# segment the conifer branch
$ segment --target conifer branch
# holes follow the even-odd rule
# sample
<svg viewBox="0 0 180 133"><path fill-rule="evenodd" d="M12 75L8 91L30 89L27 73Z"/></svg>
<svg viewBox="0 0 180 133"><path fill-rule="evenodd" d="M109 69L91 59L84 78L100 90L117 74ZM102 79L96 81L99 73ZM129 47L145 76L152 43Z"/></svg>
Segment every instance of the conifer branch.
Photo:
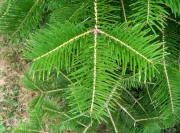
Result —
<svg viewBox="0 0 180 133"><path fill-rule="evenodd" d="M70 118L68 115L63 112L58 111L50 108L48 108L44 106L42 106L43 110L44 110L56 113L62 115L66 116L66 117Z"/></svg>
<svg viewBox="0 0 180 133"><path fill-rule="evenodd" d="M91 123L87 125L83 132L84 133L86 133L91 126L93 124Z"/></svg>
<svg viewBox="0 0 180 133"><path fill-rule="evenodd" d="M135 76L139 76L141 74L137 73L129 77L121 78L120 79L120 80L125 81L134 80ZM138 83L145 84L152 84L152 85L156 83L152 82L147 82L139 81L138 79Z"/></svg>
<svg viewBox="0 0 180 133"><path fill-rule="evenodd" d="M49 108L48 108L44 106L41 107L44 109L44 110L56 113L60 115L63 115L68 118L72 118L64 112L62 112ZM76 122L79 124L85 126L85 125L78 121Z"/></svg>
<svg viewBox="0 0 180 133"><path fill-rule="evenodd" d="M44 92L47 94L57 92L63 91L65 89L54 89L56 90L51 90Z"/></svg>
<svg viewBox="0 0 180 133"><path fill-rule="evenodd" d="M125 107L120 104L121 103L116 102L116 104L129 116L135 123L136 120L134 116L133 118L133 115L129 112L128 111Z"/></svg>
<svg viewBox="0 0 180 133"><path fill-rule="evenodd" d="M97 4L97 0L95 0L94 3L94 12L95 22L94 37L94 44L93 48L94 46L93 64L94 62L93 66L94 64L93 73L93 85L92 100L90 110L90 116L93 111L94 103L95 99L96 87L97 71L96 68L97 70L97 35L99 31L98 28L98 17Z"/></svg>
<svg viewBox="0 0 180 133"><path fill-rule="evenodd" d="M125 9L124 2L123 0L120 0L121 2L123 14L125 21L126 22L127 22L127 18Z"/></svg>
<svg viewBox="0 0 180 133"><path fill-rule="evenodd" d="M95 23L95 29L99 28L98 27L98 15L97 4L97 0L94 0L94 11Z"/></svg>
<svg viewBox="0 0 180 133"><path fill-rule="evenodd" d="M62 72L60 71L59 71L62 76L66 79L72 84L73 84L72 80Z"/></svg>
<svg viewBox="0 0 180 133"><path fill-rule="evenodd" d="M131 94L128 90L121 86L120 88L121 88L131 97L132 97L136 104L137 103L140 107L145 113L147 116L147 112L140 102Z"/></svg>
<svg viewBox="0 0 180 133"><path fill-rule="evenodd" d="M62 122L65 123L73 120L83 116L86 116L85 114L86 114L87 112L85 112L70 118ZM88 117L88 116L87 117Z"/></svg>
<svg viewBox="0 0 180 133"><path fill-rule="evenodd" d="M109 117L111 121L115 131L115 133L119 133L116 126L110 111L108 107L108 105L106 108L109 115Z"/></svg>
<svg viewBox="0 0 180 133"><path fill-rule="evenodd" d="M176 20L170 17L167 17L167 19L168 19L179 25L180 25L180 22L179 22Z"/></svg>
<svg viewBox="0 0 180 133"><path fill-rule="evenodd" d="M149 23L149 19L150 11L150 0L147 0L148 4L147 2L147 25Z"/></svg>
<svg viewBox="0 0 180 133"><path fill-rule="evenodd" d="M40 93L43 93L44 92L43 89L42 89L36 84L35 84L33 80L27 76L26 77L32 84L33 82L33 85L36 89L40 91Z"/></svg>
<svg viewBox="0 0 180 133"><path fill-rule="evenodd" d="M74 37L60 45L54 49L38 57L33 60L33 62L34 62L41 59L42 58L49 55L58 50L73 42L84 36L86 36L88 34L93 32L93 30L87 30L89 31L80 34Z"/></svg>
<svg viewBox="0 0 180 133"><path fill-rule="evenodd" d="M115 93L118 88L116 85L115 88L114 86L110 94L105 102L105 103L99 112L99 115L107 106L108 108L109 104L113 97Z"/></svg>
<svg viewBox="0 0 180 133"><path fill-rule="evenodd" d="M149 121L152 120L159 120L161 118L159 117L154 117L150 118L148 118L138 119L134 121L136 122Z"/></svg>
<svg viewBox="0 0 180 133"><path fill-rule="evenodd" d="M21 30L21 29L28 18L37 6L39 3L40 2L43 0L36 0L36 1L31 8L25 17L20 24L16 30L16 31L13 32L15 33L12 33L12 37Z"/></svg>
<svg viewBox="0 0 180 133"><path fill-rule="evenodd" d="M121 44L119 45L122 45L129 49L131 51L145 59L146 61L153 65L154 63L145 56L137 51L133 48L124 42L113 36L101 30L99 32L104 35L113 40L119 43Z"/></svg>
<svg viewBox="0 0 180 133"><path fill-rule="evenodd" d="M97 70L96 66L97 68L97 48L96 50L97 44L97 33L94 33L94 61L93 76L93 86L92 101L91 105L90 114L91 114L93 110L95 98L96 88L96 84L97 72L96 68Z"/></svg>
<svg viewBox="0 0 180 133"><path fill-rule="evenodd" d="M107 101L105 103L104 107L109 106L109 104L113 96L118 88L116 85L115 88L114 86L108 98L107 97Z"/></svg>
<svg viewBox="0 0 180 133"><path fill-rule="evenodd" d="M41 121L38 116L36 112L35 113L36 118L38 122L38 124L39 124L41 129L43 129L43 127L41 123L40 125L41 122Z"/></svg>
<svg viewBox="0 0 180 133"><path fill-rule="evenodd" d="M135 119L135 117L133 117L131 113L127 111L128 110L119 103L117 101L116 103L126 114L127 112L127 114L134 122L134 126L137 122L148 121L153 120L160 119L160 117L152 117L140 119Z"/></svg>
<svg viewBox="0 0 180 133"><path fill-rule="evenodd" d="M11 1L13 0L8 0L8 4L6 9L4 13L2 13L4 14L0 16L1 17L5 16L8 12L10 8L11 4Z"/></svg>
<svg viewBox="0 0 180 133"><path fill-rule="evenodd" d="M42 99L43 99L44 95L45 94L41 93L39 98L38 99L38 100L34 107L36 108L39 104Z"/></svg>
<svg viewBox="0 0 180 133"><path fill-rule="evenodd" d="M172 90L169 78L166 64L165 51L165 40L164 29L162 33L163 35L163 66L166 79L168 88L169 96L170 100L171 110L172 112L176 111L174 109L174 106L172 94Z"/></svg>
<svg viewBox="0 0 180 133"><path fill-rule="evenodd" d="M76 14L79 13L79 12L85 4L83 3L80 8L76 9L73 13L69 19L70 22Z"/></svg>
<svg viewBox="0 0 180 133"><path fill-rule="evenodd" d="M153 106L156 111L156 108L154 104L151 96L149 90L148 85L145 86L145 87L149 98L151 102L151 103Z"/></svg>

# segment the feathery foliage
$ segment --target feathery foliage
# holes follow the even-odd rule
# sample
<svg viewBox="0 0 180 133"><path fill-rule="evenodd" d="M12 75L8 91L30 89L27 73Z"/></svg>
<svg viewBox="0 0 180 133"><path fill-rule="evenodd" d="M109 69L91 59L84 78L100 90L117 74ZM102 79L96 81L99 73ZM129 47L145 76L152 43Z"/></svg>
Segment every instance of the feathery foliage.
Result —
<svg viewBox="0 0 180 133"><path fill-rule="evenodd" d="M69 0L25 0L21 2L14 0L4 0L2 10L0 10L0 32L10 35L12 39L22 40L26 39L25 44L24 55L25 59L31 62L24 79L24 85L30 90L35 92L37 96L29 105L28 111L29 115L29 121L21 124L12 131L15 133L33 133L40 132L59 133L69 131L73 132L92 133L97 132L99 126L103 124L108 132L139 133L160 133L163 129L170 128L179 122L180 106L180 86L179 57L180 27L178 22L180 2L171 0L134 0L130 1L120 0ZM177 18L171 18L174 14Z"/></svg>
<svg viewBox="0 0 180 133"><path fill-rule="evenodd" d="M44 6L44 0L31 0L33 1L25 0L20 1L16 0L7 0L7 6L0 18L0 28L1 32L6 34L10 35L11 38L18 38L18 37L22 38L26 37L28 33L34 31L32 30L36 29L40 22L42 18L42 14Z"/></svg>
<svg viewBox="0 0 180 133"><path fill-rule="evenodd" d="M161 31L162 28L164 28L166 17L168 14L168 13L162 5L163 3L161 1L153 0L146 0L148 1L142 0L137 0L137 2L136 2L131 5L133 9L134 13L129 17L135 21L135 23L144 23L144 24L149 26L153 31L157 30L153 28L156 28Z"/></svg>
<svg viewBox="0 0 180 133"><path fill-rule="evenodd" d="M175 16L179 16L180 14L180 3L178 1L174 0L163 0L163 1L172 11Z"/></svg>

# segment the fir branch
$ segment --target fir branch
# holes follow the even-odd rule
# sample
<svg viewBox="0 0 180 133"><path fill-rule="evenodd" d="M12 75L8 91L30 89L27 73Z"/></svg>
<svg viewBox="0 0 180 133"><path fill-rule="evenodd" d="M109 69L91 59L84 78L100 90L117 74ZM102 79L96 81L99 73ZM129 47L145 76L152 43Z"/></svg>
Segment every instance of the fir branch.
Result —
<svg viewBox="0 0 180 133"><path fill-rule="evenodd" d="M36 2L35 2L27 13L23 20L22 20L20 24L14 32L12 33L12 37L17 33L20 31L24 24L30 16L36 7L39 3L40 2L43 0L36 0Z"/></svg>
<svg viewBox="0 0 180 133"><path fill-rule="evenodd" d="M153 65L156 63L154 63L145 56L140 53L131 47L127 44L123 42L117 38L105 32L100 30L99 32L104 35L113 40L117 42L121 45L125 46L127 48L131 51L145 59L146 61Z"/></svg>
<svg viewBox="0 0 180 133"><path fill-rule="evenodd" d="M8 11L9 11L10 7L12 4L12 0L8 0L7 6L5 11L4 11L2 15L0 14L1 17L7 15ZM5 6L3 4L2 4L2 6ZM2 7L2 8L3 8L3 7Z"/></svg>
<svg viewBox="0 0 180 133"><path fill-rule="evenodd" d="M119 133L116 126L110 111L108 107L108 105L106 108L109 115L109 117L111 121L115 131L115 133Z"/></svg>
<svg viewBox="0 0 180 133"><path fill-rule="evenodd" d="M146 0L148 1L147 6L147 24L149 24L149 20L150 12L150 0Z"/></svg>
<svg viewBox="0 0 180 133"><path fill-rule="evenodd" d="M91 126L93 124L91 123L87 125L83 132L84 133L86 133Z"/></svg>
<svg viewBox="0 0 180 133"><path fill-rule="evenodd" d="M0 29L1 33L9 35L11 38L11 40L16 42L23 39L27 38L30 33L31 32L36 30L42 18L42 14L44 10L45 2L44 0L31 0L33 1L26 0L20 1L20 2L16 0L10 0L4 3L9 5L6 7L6 11L0 18Z"/></svg>
<svg viewBox="0 0 180 133"><path fill-rule="evenodd" d="M122 9L124 17L125 22L127 22L127 17L124 4L123 0L119 0L121 1Z"/></svg>
<svg viewBox="0 0 180 133"><path fill-rule="evenodd" d="M65 42L54 49L38 57L33 60L34 62L41 59L42 58L43 58L53 53L54 52L55 52L69 44L75 41L76 40L77 40L82 37L87 35L88 34L92 32L92 30L88 30L90 31L87 31L76 36Z"/></svg>
<svg viewBox="0 0 180 133"><path fill-rule="evenodd" d="M153 118L148 118L138 119L134 121L136 122L140 122L153 120L159 120L163 118L157 117L151 117Z"/></svg>
<svg viewBox="0 0 180 133"><path fill-rule="evenodd" d="M92 100L90 110L90 116L93 111L93 108L95 99L96 87L97 69L96 71L97 67L97 35L99 31L98 28L98 17L97 4L97 0L95 0L94 3L94 12L95 22L94 37L94 47L93 45L94 49L94 57L93 61L94 59L93 63L94 61L93 76L93 89Z"/></svg>
<svg viewBox="0 0 180 133"><path fill-rule="evenodd" d="M163 3L162 1L150 0L138 0L131 5L133 12L131 16L130 17L131 20L136 23L141 23L147 26L152 29L152 30L155 34L157 29L160 31L161 31L161 27L165 27L165 22L166 18L169 14L162 5Z"/></svg>
<svg viewBox="0 0 180 133"><path fill-rule="evenodd" d="M123 106L119 103L117 101L116 104L129 116L135 123L136 121L136 120L134 116Z"/></svg>
<svg viewBox="0 0 180 133"><path fill-rule="evenodd" d="M96 71L97 67L96 69L97 61L97 48L96 50L97 44L97 33L93 33L95 34L94 37L94 62L93 77L93 88L92 101L91 106L90 113L92 113L95 99L96 88L96 84L97 72Z"/></svg>
<svg viewBox="0 0 180 133"><path fill-rule="evenodd" d="M168 19L179 25L180 25L180 22L179 22L176 20L170 17L167 17L167 19Z"/></svg>
<svg viewBox="0 0 180 133"><path fill-rule="evenodd" d="M149 98L151 102L151 103L153 106L156 111L156 108L153 102L152 97L150 94L150 92L147 84L145 87Z"/></svg>
<svg viewBox="0 0 180 133"><path fill-rule="evenodd" d="M169 95L171 107L172 112L174 112L174 106L172 94L172 89L170 83L168 74L167 70L166 65L165 50L165 36L163 31L163 43L164 41L163 48L163 63L164 71L167 82Z"/></svg>
<svg viewBox="0 0 180 133"><path fill-rule="evenodd" d="M119 87L121 88L131 97L132 97L135 102L136 103L137 103L147 116L147 112L141 103L131 94L128 90L121 86Z"/></svg>

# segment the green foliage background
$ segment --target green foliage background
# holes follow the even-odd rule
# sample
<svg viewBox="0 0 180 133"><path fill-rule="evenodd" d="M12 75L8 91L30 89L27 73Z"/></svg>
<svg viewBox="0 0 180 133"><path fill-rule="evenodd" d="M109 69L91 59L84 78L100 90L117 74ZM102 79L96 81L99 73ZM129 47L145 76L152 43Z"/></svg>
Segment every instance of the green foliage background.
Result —
<svg viewBox="0 0 180 133"><path fill-rule="evenodd" d="M91 133L98 132L97 130L101 125L105 125L106 132L125 133L159 133L174 126L179 123L180 109L180 68L179 61L180 39L180 1L176 0L73 0L2 0L0 7L0 32L15 44L21 42L25 44L24 55L25 59L30 63L29 68L23 79L24 85L29 89L37 93L37 97L29 105L29 121L26 123L21 123L13 129L13 133L33 133L40 132L59 133L69 131L74 132Z"/></svg>

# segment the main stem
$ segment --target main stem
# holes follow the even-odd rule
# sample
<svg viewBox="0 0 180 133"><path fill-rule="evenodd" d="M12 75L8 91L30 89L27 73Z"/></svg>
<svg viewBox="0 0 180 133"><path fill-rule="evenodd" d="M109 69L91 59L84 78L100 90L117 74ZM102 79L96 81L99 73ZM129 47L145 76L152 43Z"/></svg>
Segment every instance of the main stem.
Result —
<svg viewBox="0 0 180 133"><path fill-rule="evenodd" d="M93 88L92 101L90 111L90 115L91 115L93 111L95 98L96 88L97 73L97 35L99 31L98 26L98 17L97 4L97 0L95 0L94 3L94 12L95 20L94 35L94 56L93 63L94 61L93 76Z"/></svg>

